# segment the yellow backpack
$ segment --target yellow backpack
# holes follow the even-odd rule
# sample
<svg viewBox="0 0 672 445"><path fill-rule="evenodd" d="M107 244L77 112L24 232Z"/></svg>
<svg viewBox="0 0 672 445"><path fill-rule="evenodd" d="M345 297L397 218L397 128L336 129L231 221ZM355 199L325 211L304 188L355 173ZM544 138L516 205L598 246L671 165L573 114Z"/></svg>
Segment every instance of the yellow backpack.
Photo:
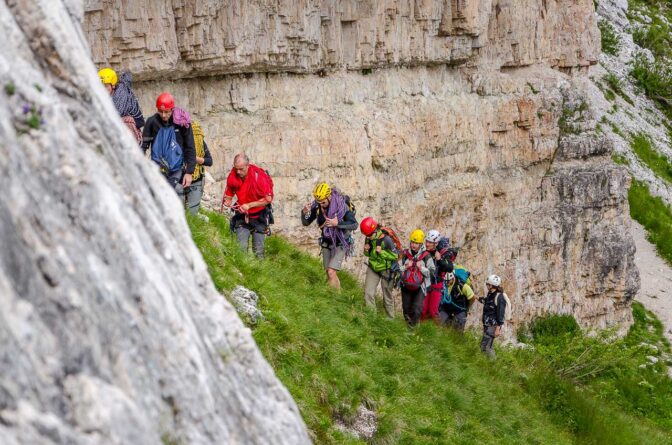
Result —
<svg viewBox="0 0 672 445"><path fill-rule="evenodd" d="M195 121L192 121L192 129L197 157L205 157L204 142L204 138L203 131L199 123ZM196 181L204 174L205 170L204 166L197 164L194 170L193 174L192 181Z"/></svg>

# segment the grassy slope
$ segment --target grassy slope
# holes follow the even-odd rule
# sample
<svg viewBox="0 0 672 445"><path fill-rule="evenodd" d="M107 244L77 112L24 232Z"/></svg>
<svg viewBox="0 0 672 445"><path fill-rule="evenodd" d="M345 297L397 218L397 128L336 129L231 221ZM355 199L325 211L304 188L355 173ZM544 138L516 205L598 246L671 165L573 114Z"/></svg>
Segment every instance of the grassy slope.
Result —
<svg viewBox="0 0 672 445"><path fill-rule="evenodd" d="M672 265L672 210L661 198L652 196L647 185L639 181L633 180L628 196L629 200L631 217L644 226L648 234L648 240L654 244L659 255Z"/></svg>
<svg viewBox="0 0 672 445"><path fill-rule="evenodd" d="M351 276L342 274L343 291L336 293L325 287L320 262L298 251L280 238L272 237L267 244L268 259L260 262L239 252L229 234L226 218L209 213L210 223L189 219L194 239L201 250L217 287L226 291L240 284L257 291L266 320L255 327L254 335L263 353L294 397L316 443L362 443L336 430L333 418L351 419L360 403L378 412L379 429L372 443L430 444L437 443L536 443L540 444L583 443L671 443L662 429L639 417L624 414L616 403L607 402L588 387L577 388L548 369L546 360L530 352L500 351L500 360L493 364L478 352L478 338L470 334L463 338L426 323L415 330L408 330L400 320L390 321L364 307L361 288Z"/></svg>

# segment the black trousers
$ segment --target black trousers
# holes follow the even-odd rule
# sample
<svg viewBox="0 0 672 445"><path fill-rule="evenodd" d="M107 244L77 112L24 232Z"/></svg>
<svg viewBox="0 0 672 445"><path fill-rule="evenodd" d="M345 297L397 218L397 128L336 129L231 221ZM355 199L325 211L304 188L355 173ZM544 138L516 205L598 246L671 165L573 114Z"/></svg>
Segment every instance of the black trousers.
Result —
<svg viewBox="0 0 672 445"><path fill-rule="evenodd" d="M403 315L409 326L414 326L419 322L422 312L425 295L422 289L419 289L414 291L408 290L402 287L401 290Z"/></svg>

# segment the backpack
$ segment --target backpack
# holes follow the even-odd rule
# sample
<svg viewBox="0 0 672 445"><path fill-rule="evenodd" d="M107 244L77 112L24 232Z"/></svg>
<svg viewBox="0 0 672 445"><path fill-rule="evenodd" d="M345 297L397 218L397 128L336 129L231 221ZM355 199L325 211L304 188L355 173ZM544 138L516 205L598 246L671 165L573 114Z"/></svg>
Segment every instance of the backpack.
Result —
<svg viewBox="0 0 672 445"><path fill-rule="evenodd" d="M423 251L416 260L413 267L405 269L401 276L401 286L410 291L416 291L420 289L425 279L418 266L417 263L424 260L430 253L426 251ZM406 250L404 252L408 262L414 260L414 258L410 251Z"/></svg>
<svg viewBox="0 0 672 445"><path fill-rule="evenodd" d="M454 267L454 271L453 271L457 281L459 281L461 285L468 284L471 288L471 273L463 266L455 262Z"/></svg>
<svg viewBox="0 0 672 445"><path fill-rule="evenodd" d="M182 148L176 141L175 129L171 126L162 126L154 138L151 147L151 159L159 165L164 174L169 174L178 171L182 169L184 160Z"/></svg>
<svg viewBox="0 0 672 445"><path fill-rule="evenodd" d="M197 157L205 157L204 142L204 135L201 127L199 123L195 121L192 121L192 128L195 146L196 154ZM204 166L197 163L193 173L192 181L195 182L204 174L205 170Z"/></svg>
<svg viewBox="0 0 672 445"><path fill-rule="evenodd" d="M451 247L449 238L444 236L443 237L442 236L437 244L436 249L437 250L443 255L444 251L445 252Z"/></svg>
<svg viewBox="0 0 672 445"><path fill-rule="evenodd" d="M264 212L263 210L261 216L265 221L267 226L274 224L274 220L273 209L272 203L270 203L265 206ZM273 191L274 185L272 178L267 169L262 170L265 172L267 176L271 186L271 190ZM257 180L258 178L258 172L257 174Z"/></svg>
<svg viewBox="0 0 672 445"><path fill-rule="evenodd" d="M399 259L401 259L403 250L401 242L399 238L393 229L389 227L385 226L381 227L381 232L386 236L390 237L395 245L396 248L399 253Z"/></svg>
<svg viewBox="0 0 672 445"><path fill-rule="evenodd" d="M439 305L451 305L463 311L468 311L468 307L464 307L456 303L452 298L452 293L448 290L448 285L443 285L443 292L441 300ZM462 288L465 283L460 281L459 279L456 279L456 283L452 286L457 287L458 293L462 294Z"/></svg>
<svg viewBox="0 0 672 445"><path fill-rule="evenodd" d="M505 321L510 321L512 318L512 308L510 300L507 294L503 292L501 292L502 295L506 303L505 314ZM499 299L495 297L495 305L497 306Z"/></svg>

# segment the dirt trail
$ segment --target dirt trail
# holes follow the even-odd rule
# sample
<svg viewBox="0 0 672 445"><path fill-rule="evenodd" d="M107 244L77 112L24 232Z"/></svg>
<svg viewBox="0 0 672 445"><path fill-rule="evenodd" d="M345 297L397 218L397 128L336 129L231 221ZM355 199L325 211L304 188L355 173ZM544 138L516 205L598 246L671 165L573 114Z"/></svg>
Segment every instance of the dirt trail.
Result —
<svg viewBox="0 0 672 445"><path fill-rule="evenodd" d="M654 247L646 238L646 233L644 228L636 222L632 220L632 233L636 246L635 262L640 271L641 287L635 299L643 304L648 309L655 313L664 325L666 337L672 342L672 268L661 258L657 254Z"/></svg>

